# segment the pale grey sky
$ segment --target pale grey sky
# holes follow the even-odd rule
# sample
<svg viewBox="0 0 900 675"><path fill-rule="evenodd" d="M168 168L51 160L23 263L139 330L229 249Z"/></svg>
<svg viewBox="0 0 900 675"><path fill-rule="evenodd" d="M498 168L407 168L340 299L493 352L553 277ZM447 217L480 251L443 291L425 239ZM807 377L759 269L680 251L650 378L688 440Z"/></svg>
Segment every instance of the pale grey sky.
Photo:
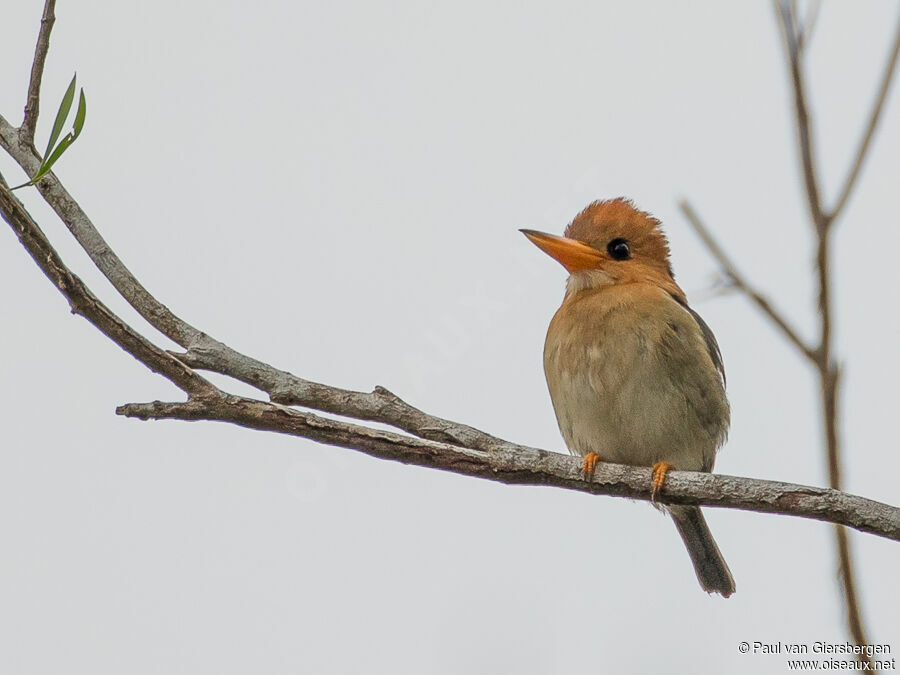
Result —
<svg viewBox="0 0 900 675"><path fill-rule="evenodd" d="M787 77L768 2L368 3L60 1L45 79L39 145L46 140L56 103L75 69L88 97L87 128L56 171L118 253L156 296L190 321L236 348L303 376L360 390L385 385L421 408L526 444L563 451L541 370L543 334L563 292L564 272L516 232L521 226L557 232L592 199L626 195L664 220L677 274L689 297L708 287L716 269L676 208L688 196L752 278L812 336L811 240L797 168ZM729 601L702 593L672 523L644 504L538 488L509 487L371 459L346 450L214 424L143 423L114 416L115 405L178 395L76 316L8 232L0 237L3 442L0 446L0 659L9 673L717 673L784 672L784 657L740 654L740 641L844 641L831 526L806 520L707 509L709 523L735 575L738 591ZM844 436L849 491L898 504L895 420L899 366L896 300L898 93L895 87L857 193L840 225L835 248L839 352L846 361ZM734 426L716 467L719 472L822 485L825 479L813 374L743 299L728 296L694 303L718 336L727 369ZM896 22L896 2L824 3L808 61L825 188L833 196L857 141ZM896 582L900 545L853 534L871 640L900 648ZM42 2L6 3L0 57L0 112L19 123ZM32 192L25 201L71 266L111 305L143 328ZM2 155L0 171L14 183L22 174Z"/></svg>

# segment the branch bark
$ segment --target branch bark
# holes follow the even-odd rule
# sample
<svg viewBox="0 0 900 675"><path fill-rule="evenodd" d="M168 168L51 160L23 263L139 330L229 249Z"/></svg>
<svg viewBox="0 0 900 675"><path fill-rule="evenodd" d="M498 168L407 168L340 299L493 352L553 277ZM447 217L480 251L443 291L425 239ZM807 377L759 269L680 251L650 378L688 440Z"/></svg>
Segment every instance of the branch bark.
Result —
<svg viewBox="0 0 900 675"><path fill-rule="evenodd" d="M160 402L128 404L117 408L117 414L146 420L170 419L224 421L248 428L298 436L326 444L357 450L375 457L516 485L542 485L583 492L650 501L653 469L605 463L600 463L592 481L585 480L581 472L581 461L568 455L512 444L486 451L412 437L326 418L285 406L218 393L211 396L195 397L185 403ZM732 508L808 518L846 525L862 531L900 541L900 509L873 501L833 490L771 481L696 472L673 471L668 474L659 499L663 503Z"/></svg>
<svg viewBox="0 0 900 675"><path fill-rule="evenodd" d="M33 147L34 135L39 112L40 91L46 58L49 48L50 35L55 21L55 0L46 0L43 12L31 70L23 121L20 130L22 141Z"/></svg>

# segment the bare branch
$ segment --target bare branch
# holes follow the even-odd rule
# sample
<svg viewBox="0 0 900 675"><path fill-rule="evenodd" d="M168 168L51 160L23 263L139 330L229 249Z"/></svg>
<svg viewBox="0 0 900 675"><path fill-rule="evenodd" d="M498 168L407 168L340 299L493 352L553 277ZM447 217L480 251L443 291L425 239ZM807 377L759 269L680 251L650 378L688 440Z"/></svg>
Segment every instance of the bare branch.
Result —
<svg viewBox="0 0 900 675"><path fill-rule="evenodd" d="M424 413L380 386L370 393L342 389L304 379L238 352L181 319L153 296L134 276L110 247L81 208L52 173L39 182L37 187L91 259L121 295L155 328L189 351L176 355L184 363L232 377L268 393L275 401L392 425L420 437L487 449L505 444L503 440L468 426ZM15 142L15 130L0 116L0 144L30 176L40 163L35 153L20 149Z"/></svg>
<svg viewBox="0 0 900 675"><path fill-rule="evenodd" d="M201 332L177 318L169 309L157 301L130 272L96 229L90 219L51 172L36 185L42 196L55 211L94 263L126 300L149 322L162 333L184 347L205 337ZM0 145L19 165L27 175L34 175L40 164L40 159L33 148L21 148L16 142L15 129L0 115Z"/></svg>
<svg viewBox="0 0 900 675"><path fill-rule="evenodd" d="M832 314L830 264L830 228L823 228L818 230L816 244L816 273L819 291L818 296L818 306L820 322L820 333L819 344L816 350L815 362L820 371L820 375L823 379L832 367Z"/></svg>
<svg viewBox="0 0 900 675"><path fill-rule="evenodd" d="M587 483L581 476L579 463L570 457L492 439L489 449L471 448L375 430L298 411L287 406L227 395L197 376L178 359L148 343L98 301L66 267L27 212L4 185L0 189L0 211L19 236L26 249L77 311L87 318L106 335L153 370L162 373L192 395L186 403L159 403L124 406L117 413L135 417L221 420L256 429L293 434L329 444L357 449L379 457L515 484L545 485L639 499L650 499L650 469L609 465L601 468L593 482ZM900 509L830 490L731 477L671 472L661 497L666 503L718 506L787 514L845 524L881 536L900 540ZM382 405L392 406L399 400L384 389L377 389L370 397ZM432 418L399 402L403 414L421 414L416 423L425 423ZM481 432L471 429L476 439Z"/></svg>
<svg viewBox="0 0 900 675"><path fill-rule="evenodd" d="M45 62L49 47L50 36L55 20L55 0L46 0L41 21L41 25L38 36L31 71L23 122L19 130L23 140L33 146L35 129L39 112L40 91Z"/></svg>
<svg viewBox="0 0 900 675"><path fill-rule="evenodd" d="M812 138L810 114L807 106L804 81L800 59L800 50L797 40L794 15L787 0L776 1L776 12L787 54L793 86L796 119L802 166L811 217L817 229L827 228L827 218L822 208L816 167L815 154Z"/></svg>
<svg viewBox="0 0 900 675"><path fill-rule="evenodd" d="M865 645L869 644L863 625L856 586L848 533L844 527L836 525L834 529L837 543L838 553L839 574L844 592L847 611L847 620L849 632L855 644L860 645ZM857 660L871 662L871 658L861 653Z"/></svg>
<svg viewBox="0 0 900 675"><path fill-rule="evenodd" d="M838 433L839 370L832 360L832 311L830 261L830 236L835 216L842 210L854 185L870 143L887 93L900 45L899 31L872 113L869 126L865 133L854 163L835 208L829 213L825 212L818 188L810 119L806 105L798 42L795 31L796 15L794 5L782 0L776 11L786 47L786 52L793 85L799 145L810 213L816 233L816 273L818 285L818 307L820 322L820 336L813 360L818 370L822 399L822 421L824 429L826 457L831 488L840 490L842 486L840 441ZM851 636L857 645L869 644L864 629L856 588L855 576L847 533L838 527L835 532L841 584L847 613L847 624ZM857 659L871 668L871 657L861 654Z"/></svg>
<svg viewBox="0 0 900 675"><path fill-rule="evenodd" d="M126 324L90 292L80 279L67 268L44 234L22 205L9 190L4 180L0 185L0 213L16 233L23 245L40 268L69 302L72 312L83 316L104 334L154 372L160 373L188 394L208 394L216 390L213 386L172 355L152 344Z"/></svg>
<svg viewBox="0 0 900 675"><path fill-rule="evenodd" d="M737 268L735 264L716 240L687 200L682 200L679 205L687 220L720 266L722 274L731 281L733 287L739 290L754 302L758 308L804 356L815 362L817 358L816 352L804 341L781 313L773 307L770 301L750 284Z"/></svg>
<svg viewBox="0 0 900 675"><path fill-rule="evenodd" d="M189 351L175 356L189 365L229 376L265 391L276 401L388 424L422 437L487 449L504 441L468 426L426 414L385 389L377 388L370 393L342 389L307 380L240 353L181 319L153 296L134 276L99 233L89 218L54 175L50 173L36 185L42 195L62 220L91 259L126 301L155 328ZM40 159L32 152L19 148L15 142L15 129L0 116L0 144L30 176L37 168Z"/></svg>
<svg viewBox="0 0 900 675"><path fill-rule="evenodd" d="M421 438L451 443L488 451L508 446L508 442L469 426L427 414L411 405L383 387L377 387L370 393L342 389L304 379L233 351L226 352L220 349L193 349L176 357L195 368L228 375L268 393L272 401L286 405L295 405L363 420L389 424Z"/></svg>
<svg viewBox="0 0 900 675"><path fill-rule="evenodd" d="M648 469L614 466L604 467L591 484L582 479L577 461L567 456L494 440L489 451L410 437L319 417L281 405L227 395L207 383L175 357L156 348L134 332L100 303L66 267L23 207L4 186L0 191L0 209L34 259L72 304L74 310L90 319L101 331L156 372L161 372L193 395L186 403L159 403L123 406L118 413L136 417L222 420L251 428L301 436L325 443L358 449L371 455L516 484L537 484L649 500L650 474ZM832 490L729 477L673 472L664 487L663 500L668 503L719 506L793 515L846 524L860 530L900 540L900 510ZM385 390L377 389L371 398L389 405L397 398ZM410 409L401 404L400 409L409 414Z"/></svg>
<svg viewBox="0 0 900 675"><path fill-rule="evenodd" d="M651 468L600 463L592 481L585 480L581 473L581 461L571 456L513 444L488 452L368 428L299 411L288 407L235 396L218 394L210 397L196 397L185 403L156 402L124 405L117 409L117 414L144 419L167 419L223 421L249 428L298 436L326 444L357 450L375 457L511 484L548 486L584 492L649 501L651 492ZM803 517L846 525L873 534L900 541L900 509L834 490L770 481L694 472L671 471L667 476L660 500L664 503L722 507Z"/></svg>
<svg viewBox="0 0 900 675"><path fill-rule="evenodd" d="M835 220L842 211L854 187L866 157L893 79L893 75L900 51L900 19L898 19L897 31L889 58L884 71L876 98L869 116L869 121L860 144L853 164L845 181L835 206L827 215L829 221Z"/></svg>

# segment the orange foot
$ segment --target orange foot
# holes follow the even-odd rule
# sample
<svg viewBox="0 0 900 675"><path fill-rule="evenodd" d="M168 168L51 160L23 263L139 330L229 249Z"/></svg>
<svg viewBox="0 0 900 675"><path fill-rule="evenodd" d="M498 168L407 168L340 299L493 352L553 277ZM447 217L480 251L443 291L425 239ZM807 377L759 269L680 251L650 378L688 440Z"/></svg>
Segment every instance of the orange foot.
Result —
<svg viewBox="0 0 900 675"><path fill-rule="evenodd" d="M668 471L674 468L672 465L666 462L658 462L653 465L651 496L651 502L656 503L657 498L665 480L666 475Z"/></svg>
<svg viewBox="0 0 900 675"><path fill-rule="evenodd" d="M582 471L588 481L592 480L595 470L597 464L600 460L600 456L594 452L590 452L584 456Z"/></svg>

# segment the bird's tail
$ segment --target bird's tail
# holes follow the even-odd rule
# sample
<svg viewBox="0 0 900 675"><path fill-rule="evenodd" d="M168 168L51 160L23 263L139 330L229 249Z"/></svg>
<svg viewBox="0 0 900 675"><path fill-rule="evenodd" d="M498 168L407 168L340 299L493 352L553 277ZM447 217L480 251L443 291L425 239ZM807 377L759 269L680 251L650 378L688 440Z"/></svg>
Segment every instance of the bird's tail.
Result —
<svg viewBox="0 0 900 675"><path fill-rule="evenodd" d="M735 590L735 583L728 567L707 525L700 508L695 506L668 506L669 510L681 537L688 551L701 587L708 593L718 593L728 598Z"/></svg>

